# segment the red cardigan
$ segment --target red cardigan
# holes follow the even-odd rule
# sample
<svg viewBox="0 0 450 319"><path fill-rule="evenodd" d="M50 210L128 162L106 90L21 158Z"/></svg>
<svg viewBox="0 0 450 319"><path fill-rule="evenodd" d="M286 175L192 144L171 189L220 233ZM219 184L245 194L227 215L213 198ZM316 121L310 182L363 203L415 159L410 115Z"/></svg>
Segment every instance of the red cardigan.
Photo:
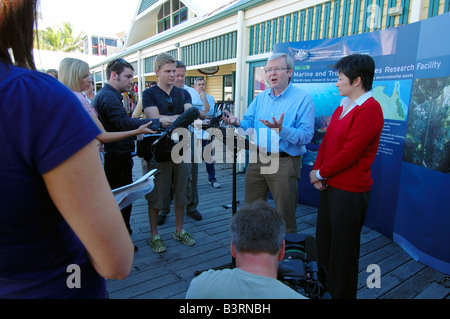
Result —
<svg viewBox="0 0 450 319"><path fill-rule="evenodd" d="M322 178L327 178L327 185L340 189L353 192L365 192L370 190L372 184L371 171L371 166L377 153L381 133L384 123L383 113L380 105L372 96L361 105L354 107L348 114L341 119L339 119L344 107L339 106L333 114L325 136L321 144L313 169L314 170L320 169L320 174Z"/></svg>

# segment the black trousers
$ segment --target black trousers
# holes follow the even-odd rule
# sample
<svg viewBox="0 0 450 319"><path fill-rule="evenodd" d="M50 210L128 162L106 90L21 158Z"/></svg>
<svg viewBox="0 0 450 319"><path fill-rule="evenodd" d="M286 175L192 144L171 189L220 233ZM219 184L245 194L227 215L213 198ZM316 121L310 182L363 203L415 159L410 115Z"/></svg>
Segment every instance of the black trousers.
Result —
<svg viewBox="0 0 450 319"><path fill-rule="evenodd" d="M318 213L316 233L316 238L319 261L326 269L328 274L327 287L333 299L355 299L357 291L359 263L360 241L361 230L364 223L369 202L370 192L358 193L346 191L331 187L321 192Z"/></svg>
<svg viewBox="0 0 450 319"><path fill-rule="evenodd" d="M133 183L132 176L133 161L130 153L122 155L116 155L109 153L105 154L104 168L107 179L112 190L113 189ZM132 205L130 205L122 209L121 212L125 223L130 234L133 232L130 225L130 220Z"/></svg>

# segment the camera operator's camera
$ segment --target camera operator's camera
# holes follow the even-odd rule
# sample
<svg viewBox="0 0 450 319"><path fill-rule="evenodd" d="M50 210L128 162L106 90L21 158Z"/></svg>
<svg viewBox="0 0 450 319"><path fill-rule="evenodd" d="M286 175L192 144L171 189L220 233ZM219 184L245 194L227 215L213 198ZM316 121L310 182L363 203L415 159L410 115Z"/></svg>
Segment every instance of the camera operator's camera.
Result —
<svg viewBox="0 0 450 319"><path fill-rule="evenodd" d="M315 241L315 237L298 234L286 234L285 239L285 255L283 260L279 262L278 273L278 279L299 293L311 299L331 299L330 295L326 291L326 273L324 268L320 265L318 261Z"/></svg>

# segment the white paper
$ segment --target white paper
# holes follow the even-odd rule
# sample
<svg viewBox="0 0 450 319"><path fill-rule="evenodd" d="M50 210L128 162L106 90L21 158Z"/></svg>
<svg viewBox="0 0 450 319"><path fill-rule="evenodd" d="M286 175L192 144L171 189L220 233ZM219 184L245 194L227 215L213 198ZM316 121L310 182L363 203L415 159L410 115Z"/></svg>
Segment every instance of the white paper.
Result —
<svg viewBox="0 0 450 319"><path fill-rule="evenodd" d="M112 190L112 192L115 198L116 202L120 209L122 209L126 207L136 200L141 198L152 191L154 187L154 183L153 179L157 169L153 169L142 177L131 184L126 185L116 189Z"/></svg>

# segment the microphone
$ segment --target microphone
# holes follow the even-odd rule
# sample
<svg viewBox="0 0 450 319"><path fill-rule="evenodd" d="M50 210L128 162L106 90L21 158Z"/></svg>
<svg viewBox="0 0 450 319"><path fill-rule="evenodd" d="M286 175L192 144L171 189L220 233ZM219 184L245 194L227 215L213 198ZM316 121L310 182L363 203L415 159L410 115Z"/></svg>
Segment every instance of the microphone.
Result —
<svg viewBox="0 0 450 319"><path fill-rule="evenodd" d="M222 116L223 115L220 115L216 117L213 117L210 121L209 125L212 126L218 126L221 120Z"/></svg>
<svg viewBox="0 0 450 319"><path fill-rule="evenodd" d="M198 109L194 107L191 107L185 111L174 120L173 122L164 132L158 139L154 141L152 145L156 145L159 141L169 135L176 129L180 127L186 128L200 116L200 113Z"/></svg>
<svg viewBox="0 0 450 319"><path fill-rule="evenodd" d="M318 265L318 258L317 249L316 245L315 238L311 236L307 236L305 239L305 243L308 263L308 270L310 270L312 274L312 278L314 281L318 281L318 274L319 270Z"/></svg>

